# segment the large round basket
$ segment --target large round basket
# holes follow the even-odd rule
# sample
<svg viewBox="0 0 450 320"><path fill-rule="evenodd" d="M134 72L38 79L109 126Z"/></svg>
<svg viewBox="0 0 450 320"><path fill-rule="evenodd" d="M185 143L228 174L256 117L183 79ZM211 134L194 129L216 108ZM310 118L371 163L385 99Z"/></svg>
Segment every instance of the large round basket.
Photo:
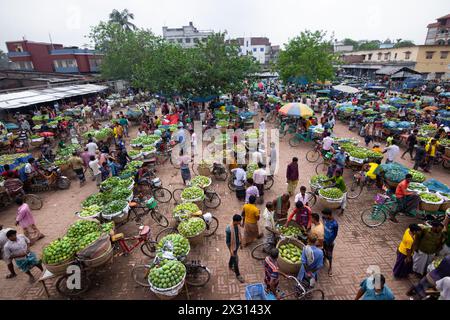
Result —
<svg viewBox="0 0 450 320"><path fill-rule="evenodd" d="M340 208L342 203L343 197L338 199L330 199L322 197L319 192L319 201L325 209L326 208L330 209L332 210Z"/></svg>
<svg viewBox="0 0 450 320"><path fill-rule="evenodd" d="M205 167L205 166L198 165L197 170L199 174L200 175L209 177L210 175L211 177L211 171L209 167Z"/></svg>
<svg viewBox="0 0 450 320"><path fill-rule="evenodd" d="M441 205L439 209L439 211L444 211L444 212L450 208L450 200L446 200L448 201L444 201Z"/></svg>
<svg viewBox="0 0 450 320"><path fill-rule="evenodd" d="M445 155L446 157L450 157L450 147L446 147L445 150Z"/></svg>
<svg viewBox="0 0 450 320"><path fill-rule="evenodd" d="M203 244L204 234L205 230L199 234L195 236L191 237L185 237L188 239L191 246L196 246L202 244Z"/></svg>
<svg viewBox="0 0 450 320"><path fill-rule="evenodd" d="M290 274L297 275L300 270L301 264L301 262L296 263L294 264L284 259L280 256L278 258L278 262L280 270L285 273ZM304 248L304 244L300 241L296 239L292 238L288 238L286 239L280 240L277 245L277 248L284 244L291 243L301 248L302 249Z"/></svg>
<svg viewBox="0 0 450 320"><path fill-rule="evenodd" d="M434 204L435 203L429 203L422 201L420 203L420 210L426 211L429 212L434 212L439 211L440 208L442 204L442 201L438 203Z"/></svg>
<svg viewBox="0 0 450 320"><path fill-rule="evenodd" d="M182 290L185 283L185 281L186 273L180 283L175 286L170 288L164 289L157 288L154 286L149 282L150 286L150 290L161 300L171 300L175 298Z"/></svg>
<svg viewBox="0 0 450 320"><path fill-rule="evenodd" d="M109 245L103 253L97 257L90 259L82 260L83 262L87 267L94 268L101 266L109 262L113 257L113 249L110 242L109 241Z"/></svg>
<svg viewBox="0 0 450 320"><path fill-rule="evenodd" d="M61 275L66 273L67 269L67 267L73 263L75 259L71 258L58 264L46 264L44 263L45 268L53 274L56 275Z"/></svg>
<svg viewBox="0 0 450 320"><path fill-rule="evenodd" d="M107 215L103 214L100 216L106 220L113 221L114 221L115 224L119 224L127 220L129 216L129 207L127 204L127 206L122 212L110 215Z"/></svg>

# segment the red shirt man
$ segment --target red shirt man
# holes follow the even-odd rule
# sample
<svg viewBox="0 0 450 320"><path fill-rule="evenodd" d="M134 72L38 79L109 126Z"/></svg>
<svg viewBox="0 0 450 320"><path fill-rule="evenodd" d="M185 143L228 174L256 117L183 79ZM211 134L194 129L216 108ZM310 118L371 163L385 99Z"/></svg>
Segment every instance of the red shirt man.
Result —
<svg viewBox="0 0 450 320"><path fill-rule="evenodd" d="M396 189L395 196L396 194L397 199L400 199L406 196L414 194L413 192L407 191L407 189L411 181L411 179L408 175L404 180L399 183Z"/></svg>

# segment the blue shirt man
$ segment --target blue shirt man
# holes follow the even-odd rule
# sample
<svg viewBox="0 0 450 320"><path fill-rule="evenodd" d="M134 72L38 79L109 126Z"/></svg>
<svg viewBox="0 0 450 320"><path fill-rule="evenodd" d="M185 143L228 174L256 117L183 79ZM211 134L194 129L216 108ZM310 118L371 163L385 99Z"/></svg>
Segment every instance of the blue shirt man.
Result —
<svg viewBox="0 0 450 320"><path fill-rule="evenodd" d="M324 242L328 244L333 244L337 236L338 232L338 225L337 221L333 219L334 220L324 220Z"/></svg>
<svg viewBox="0 0 450 320"><path fill-rule="evenodd" d="M336 161L337 169L343 169L345 168L346 158L344 151L341 149L334 157Z"/></svg>
<svg viewBox="0 0 450 320"><path fill-rule="evenodd" d="M390 288L385 284L385 280L384 276L380 274L381 275L375 275L367 278L362 281L360 285L360 288L355 299L356 300L395 300L395 297Z"/></svg>
<svg viewBox="0 0 450 320"><path fill-rule="evenodd" d="M298 280L301 281L305 280L309 281L310 285L314 287L314 284L317 279L318 271L323 267L323 263L324 255L323 251L315 246L317 238L313 237L308 237L308 244L302 252L301 261L302 263L301 268L297 277ZM311 278L315 279L311 283Z"/></svg>

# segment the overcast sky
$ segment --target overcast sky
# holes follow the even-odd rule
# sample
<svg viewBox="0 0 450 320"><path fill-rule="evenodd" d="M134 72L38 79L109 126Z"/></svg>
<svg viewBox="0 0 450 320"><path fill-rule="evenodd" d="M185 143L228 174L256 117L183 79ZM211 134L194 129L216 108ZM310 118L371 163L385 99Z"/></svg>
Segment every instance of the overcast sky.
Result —
<svg viewBox="0 0 450 320"><path fill-rule="evenodd" d="M49 32L54 43L82 46L90 41L85 37L89 32L89 27L107 19L111 10L128 8L135 16L134 23L139 27L148 28L158 35L162 35L162 26L179 27L193 21L198 30L211 29L215 31L227 30L230 37L247 36L268 36L273 45L285 43L304 29L316 30L320 29L335 33L335 38L342 39L348 37L358 40L363 39L411 39L417 44L423 44L426 36L426 26L437 18L450 13L450 0L374 0L370 1L360 0L129 0L125 1L113 0L0 0L0 49L5 50L5 41L20 40L23 36L28 40L49 42Z"/></svg>

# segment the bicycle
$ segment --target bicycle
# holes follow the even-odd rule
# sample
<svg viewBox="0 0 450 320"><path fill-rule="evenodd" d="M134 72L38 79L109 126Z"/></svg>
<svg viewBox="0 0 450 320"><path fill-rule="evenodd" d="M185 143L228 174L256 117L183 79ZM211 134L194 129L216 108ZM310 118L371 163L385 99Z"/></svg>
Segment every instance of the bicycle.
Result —
<svg viewBox="0 0 450 320"><path fill-rule="evenodd" d="M274 179L272 175L267 175L265 181L264 186L264 190L270 190L274 184ZM234 183L235 178L234 175L233 175L229 177L228 184L227 183L229 190L234 192L236 191L236 187Z"/></svg>
<svg viewBox="0 0 450 320"><path fill-rule="evenodd" d="M365 186L369 192L370 189L378 189L377 185L376 184L376 180L370 179L372 178L367 177L360 173L356 173L353 177L352 179L352 183L349 189L348 190L347 195L348 199L357 199L361 194L364 188Z"/></svg>
<svg viewBox="0 0 450 320"><path fill-rule="evenodd" d="M19 195L22 196L24 202L27 203L32 210L39 210L43 207L43 202L41 198L35 194L25 193L23 187L23 183L18 179L16 178L10 179L5 180L4 185L5 191L0 193L0 207L6 207L14 202L15 197Z"/></svg>
<svg viewBox="0 0 450 320"><path fill-rule="evenodd" d="M140 225L139 230L139 234L131 237L125 237L123 233L115 234L110 238L113 243L113 250L117 252L117 251L121 251L120 255L127 256L133 251L140 245L141 252L145 255L151 258L154 258L156 254L157 241L153 240L151 236L151 230L149 226ZM130 246L126 243L131 241L136 241Z"/></svg>
<svg viewBox="0 0 450 320"><path fill-rule="evenodd" d="M144 202L146 203L142 205L142 198L138 198L132 199L135 200L129 203L130 209L130 214L129 219L132 213L134 215L133 220L137 223L141 222L142 218L150 214L150 216L158 225L162 227L166 227L169 225L169 221L163 214L159 212L158 207L158 203L153 197Z"/></svg>
<svg viewBox="0 0 450 320"><path fill-rule="evenodd" d="M211 209L215 209L220 206L221 202L221 198L219 196L214 190L206 189L204 191L204 195L203 204L206 208ZM184 189L185 188L178 188L180 189L175 189L173 192L173 198L176 205L180 204L184 201L181 199L181 195Z"/></svg>
<svg viewBox="0 0 450 320"><path fill-rule="evenodd" d="M210 214L206 214L201 216L201 218L205 221L206 227L204 234L203 232L204 237L210 237L215 234L218 228L219 224L219 220L215 217ZM178 224L178 220L177 223L175 227L169 227L162 230L158 233L156 237L156 241L159 241L167 235L175 233L179 233L177 228Z"/></svg>
<svg viewBox="0 0 450 320"><path fill-rule="evenodd" d="M149 177L145 177L138 182L135 187L137 192L143 194L153 195L153 196L158 202L165 203L169 202L173 198L172 192L166 188L162 187L161 181L159 178L151 179Z"/></svg>
<svg viewBox="0 0 450 320"><path fill-rule="evenodd" d="M214 163L213 166L213 167L210 171L211 173L215 178L216 179L220 181L226 181L228 176L228 173L224 165L222 164L218 164ZM199 175L198 168L198 164L194 163L192 163L192 170L195 175Z"/></svg>
<svg viewBox="0 0 450 320"><path fill-rule="evenodd" d="M188 262L184 262L186 269L186 274L185 281L188 285L196 287L203 287L210 281L211 273L207 266L201 264L200 260L193 260ZM131 275L134 281L139 285L145 287L150 287L148 279L149 274L152 268L156 264L152 263L150 264L140 265L134 266L131 272Z"/></svg>
<svg viewBox="0 0 450 320"><path fill-rule="evenodd" d="M316 141L316 145L313 149L308 151L305 156L307 161L313 163L317 162L321 156L323 158L322 145L321 143Z"/></svg>
<svg viewBox="0 0 450 320"><path fill-rule="evenodd" d="M295 277L283 274L281 275L286 278L292 289L292 292L287 293L283 293L279 300L285 300L291 297L297 300L324 300L325 296L324 292L320 289L312 288L306 280L301 282Z"/></svg>

